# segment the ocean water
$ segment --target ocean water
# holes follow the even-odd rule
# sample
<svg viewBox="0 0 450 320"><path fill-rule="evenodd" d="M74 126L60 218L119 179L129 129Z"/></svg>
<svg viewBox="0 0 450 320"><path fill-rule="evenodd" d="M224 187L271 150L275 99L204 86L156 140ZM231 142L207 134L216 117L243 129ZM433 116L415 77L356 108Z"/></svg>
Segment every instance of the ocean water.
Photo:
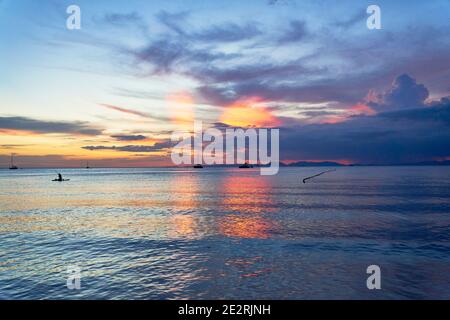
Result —
<svg viewBox="0 0 450 320"><path fill-rule="evenodd" d="M450 299L450 167L344 167L303 184L300 179L324 170L320 168L281 168L278 175L270 177L260 176L258 169L90 169L62 169L63 176L71 180L63 183L51 182L55 175L55 170L0 170L0 299ZM366 285L368 265L378 265L381 269L381 290L368 290ZM66 285L69 265L81 268L81 290L69 290Z"/></svg>

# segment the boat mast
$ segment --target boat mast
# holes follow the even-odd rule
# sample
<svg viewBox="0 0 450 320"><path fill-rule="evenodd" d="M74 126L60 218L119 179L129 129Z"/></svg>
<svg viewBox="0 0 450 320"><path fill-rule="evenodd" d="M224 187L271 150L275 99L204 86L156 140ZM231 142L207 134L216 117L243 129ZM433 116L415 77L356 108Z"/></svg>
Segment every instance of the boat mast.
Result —
<svg viewBox="0 0 450 320"><path fill-rule="evenodd" d="M13 164L13 153L11 153L11 167L15 166Z"/></svg>

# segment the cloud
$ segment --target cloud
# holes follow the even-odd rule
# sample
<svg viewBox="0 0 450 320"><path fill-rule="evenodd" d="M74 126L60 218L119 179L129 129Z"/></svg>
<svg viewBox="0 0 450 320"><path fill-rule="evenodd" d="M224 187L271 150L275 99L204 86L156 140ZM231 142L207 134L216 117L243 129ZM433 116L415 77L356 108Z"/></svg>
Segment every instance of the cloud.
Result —
<svg viewBox="0 0 450 320"><path fill-rule="evenodd" d="M162 10L164 11L159 12L156 17L157 17L158 21L164 25L169 29L180 35L186 35L185 30L186 29L179 25L181 24L186 25L186 20L189 16L189 12L187 11L180 12L176 13L170 13L166 11Z"/></svg>
<svg viewBox="0 0 450 320"><path fill-rule="evenodd" d="M299 113L307 117L318 117L339 115L341 112L337 110L313 110L309 111L306 111Z"/></svg>
<svg viewBox="0 0 450 320"><path fill-rule="evenodd" d="M390 112L380 113L379 117L394 121L407 121L423 123L433 123L438 126L444 125L445 126L450 126L450 100L443 98L440 103L436 103L431 107L417 108L413 109L401 110ZM431 126L429 130L433 130Z"/></svg>
<svg viewBox="0 0 450 320"><path fill-rule="evenodd" d="M0 117L0 130L11 130L32 132L46 134L54 133L73 134L86 135L93 136L102 134L102 130L93 127L88 123L79 121L75 122L67 122L45 121L39 120L23 117Z"/></svg>
<svg viewBox="0 0 450 320"><path fill-rule="evenodd" d="M175 13L170 13L166 11L161 11L157 16L158 21L176 34L182 36L183 40L198 41L207 43L210 42L234 42L253 38L262 34L262 31L258 28L254 22L248 22L241 25L234 23L215 24L198 31L189 30L187 20L190 14L190 13L186 11Z"/></svg>
<svg viewBox="0 0 450 320"><path fill-rule="evenodd" d="M180 75L198 81L197 94L203 103L225 105L247 96L257 96L272 102L323 103L334 102L351 106L361 102L361 96L366 94L370 88L380 88L386 79L405 72L421 77L426 76L432 84L432 90L439 89L441 93L448 89L449 74L442 71L442 66L450 64L450 48L445 28L421 26L388 32L378 33L376 37L366 37L365 33L346 38L341 35L342 28L350 28L366 15L365 10L359 10L346 20L334 22L332 28L310 29L304 20L290 20L288 27L283 34L262 32L262 21L255 23L248 19L236 22L212 23L208 26L198 29L190 12L171 13L164 11L157 13L157 20L166 27L165 33L152 35L142 47L121 50L127 55L128 61L133 61L131 67L141 76L161 76ZM287 50L279 44L302 44L301 50ZM274 28L282 31L285 21L280 21ZM254 40L251 44L237 42L246 39ZM435 47L429 42L434 38Z"/></svg>
<svg viewBox="0 0 450 320"><path fill-rule="evenodd" d="M368 16L365 9L361 8L355 13L355 14L346 20L339 21L335 23L336 26L342 28L347 29L352 27L358 24L359 23L361 23L361 26L364 26L364 24Z"/></svg>
<svg viewBox="0 0 450 320"><path fill-rule="evenodd" d="M187 48L186 45L179 41L173 41L169 39L161 39L151 43L143 49L133 52L132 53L139 63L144 62L150 63L153 67L152 73L160 74L164 73L168 73L172 71L175 64L184 58L190 55L190 53Z"/></svg>
<svg viewBox="0 0 450 320"><path fill-rule="evenodd" d="M369 116L354 116L343 122L335 123L303 125L299 123L295 126L281 128L280 133L280 147L282 159L324 160L329 159L344 159L359 163L370 163L381 164L415 162L450 157L450 102L444 99L440 103L436 103L431 107L423 107L384 112Z"/></svg>
<svg viewBox="0 0 450 320"><path fill-rule="evenodd" d="M83 149L92 151L105 150L113 150L123 152L128 152L143 153L152 152L163 151L174 146L173 142L169 140L165 141L156 143L152 146L144 145L138 145L116 146L85 146L81 148Z"/></svg>
<svg viewBox="0 0 450 320"><path fill-rule="evenodd" d="M0 148L7 149L14 149L24 147L31 146L27 144L2 144L1 146L0 144Z"/></svg>
<svg viewBox="0 0 450 320"><path fill-rule="evenodd" d="M150 114L134 110L116 106L107 104L99 104L102 106L106 108L124 113L135 115L141 117L148 118L152 116Z"/></svg>
<svg viewBox="0 0 450 320"><path fill-rule="evenodd" d="M210 84L213 83L219 84L234 83L246 84L249 80L260 81L266 81L271 80L275 81L281 77L284 79L288 79L294 77L298 77L320 71L317 68L304 66L300 61L292 61L287 63L277 64L264 62L252 64L246 64L233 67L224 68L219 66L204 68L194 68L193 73L196 78L201 79ZM234 86L238 87L239 85Z"/></svg>
<svg viewBox="0 0 450 320"><path fill-rule="evenodd" d="M156 15L158 21L166 27L170 31L163 34L156 35L149 39L146 44L137 48L123 48L120 54L126 54L132 58L132 67L141 70L138 74L151 75L166 75L175 73L191 76L194 75L189 71L198 66L208 66L212 64L220 64L229 62L231 60L241 57L243 54L238 51L231 52L222 50L221 45L232 42L236 42L251 39L263 34L255 22L248 22L241 24L228 22L220 24L213 24L199 30L194 30L188 23L189 12L170 13L165 11L162 11Z"/></svg>
<svg viewBox="0 0 450 320"><path fill-rule="evenodd" d="M140 31L144 37L149 37L149 32L147 24L141 15L137 11L126 13L107 13L102 17L100 22L108 24L114 27L120 28L129 27L133 27Z"/></svg>
<svg viewBox="0 0 450 320"><path fill-rule="evenodd" d="M233 42L251 39L262 34L262 31L253 23L248 23L240 25L233 23L227 23L220 25L214 25L211 27L191 35L189 37L194 40L199 40L209 42Z"/></svg>
<svg viewBox="0 0 450 320"><path fill-rule="evenodd" d="M172 39L168 36L163 38L154 40L144 47L139 49L127 50L126 52L134 58L135 67L142 69L150 67L148 71L143 71L148 75L162 75L174 73L182 74L197 64L201 64L205 65L217 61L227 61L236 58L238 54L225 53L216 51L210 48L195 49L191 43L182 39Z"/></svg>
<svg viewBox="0 0 450 320"><path fill-rule="evenodd" d="M138 111L128 108L121 107L113 105L105 104L100 104L100 106L113 110L127 114L129 114L148 119L159 121L167 121L168 119L167 117L155 115L151 113Z"/></svg>
<svg viewBox="0 0 450 320"><path fill-rule="evenodd" d="M292 0L267 0L267 4L270 6L283 5L293 5L296 3Z"/></svg>
<svg viewBox="0 0 450 320"><path fill-rule="evenodd" d="M308 21L287 19L271 24L271 19L258 19L255 24L253 17L233 17L221 23L209 22L205 11L192 13L188 11L176 12L160 11L156 16L157 21L165 27L144 37L142 45L129 47L119 44L115 34L104 44L124 58L121 62L130 67L129 72L136 76L173 75L194 78L198 83L199 93L206 92L204 102L228 101L241 95L255 95L275 101L308 102L337 102L351 105L360 102L362 92L367 93L367 88L376 88L387 79L404 72L427 79L432 93L447 94L450 75L444 68L450 63L450 50L447 28L432 24L396 27L390 31L368 34L362 29L348 38L341 29L351 27L367 15L363 9L351 10L348 19L329 23L314 20L316 12L312 11ZM140 11L126 13L110 13L104 17L111 25L130 24L134 20L142 21ZM300 71L287 74L282 70L286 66L295 67ZM279 44L290 42L299 45L297 51ZM267 32L263 29L266 22L275 32ZM96 37L90 44L98 47L100 37ZM275 4L290 2L290 0L269 2ZM250 43L238 41L247 39L255 40ZM300 69L311 69L307 73ZM271 67L270 73L265 67ZM284 29L284 33L277 32Z"/></svg>
<svg viewBox="0 0 450 320"><path fill-rule="evenodd" d="M360 102L361 97L371 88L376 88L385 83L386 79L405 71L430 78L434 88L445 92L449 89L442 84L448 83L448 73L442 73L442 66L450 64L450 48L442 44L438 49L425 53L423 47L418 48L418 43L426 43L425 35L425 30L412 30L415 32L382 35L368 44L365 40L357 42L352 40L342 41L333 38L333 31L326 42L326 47L319 46L315 52L308 56L302 57L290 56L292 60L280 62L269 57L258 59L246 59L244 64L205 64L191 69L194 77L200 80L199 93L206 93L205 100L212 96L212 103L222 100L228 102L233 95L238 99L243 96L258 96L268 100L298 102L337 102L350 105ZM426 32L437 39L439 43L443 43L443 31L431 29ZM392 55L392 51L408 52L400 58ZM399 95L402 91L392 93L392 97L398 105L399 100L394 98L395 94ZM306 36L303 40L310 44L311 38ZM401 88L405 90L407 83L401 83ZM392 106L394 101L389 101Z"/></svg>
<svg viewBox="0 0 450 320"><path fill-rule="evenodd" d="M132 12L128 13L108 13L104 15L104 20L109 23L112 24L120 24L134 23L137 21L141 21L142 17L136 12Z"/></svg>
<svg viewBox="0 0 450 320"><path fill-rule="evenodd" d="M332 79L312 81L305 83L299 80L320 71L313 69L308 69L300 65L283 68L278 67L264 73L263 69L259 79L256 72L252 74L244 74L244 76L256 76L257 78L249 79L246 81L235 81L234 83L212 84L201 86L197 88L197 94L207 101L217 104L226 104L238 100L242 97L259 97L264 101L307 103L339 102L343 104L351 105L358 102L361 98L370 88L368 84L359 82L357 78L339 79ZM294 73L296 76L287 77L288 73ZM296 82L295 77L299 78ZM303 73L299 71L303 69ZM284 72L285 76L281 76ZM295 73L296 70L300 72Z"/></svg>
<svg viewBox="0 0 450 320"><path fill-rule="evenodd" d="M397 77L394 81L390 89L383 93L379 94L372 91L368 94L367 101L368 105L374 109L379 111L394 110L420 107L425 105L425 101L429 96L429 90L422 84L418 84L415 79L406 74L404 74Z"/></svg>
<svg viewBox="0 0 450 320"><path fill-rule="evenodd" d="M278 41L281 44L285 44L291 42L296 42L304 40L307 35L309 34L307 29L306 22L301 20L294 20L290 22L289 28L286 33L281 36Z"/></svg>
<svg viewBox="0 0 450 320"><path fill-rule="evenodd" d="M113 135L111 137L119 141L136 141L143 140L147 139L147 137L142 135Z"/></svg>

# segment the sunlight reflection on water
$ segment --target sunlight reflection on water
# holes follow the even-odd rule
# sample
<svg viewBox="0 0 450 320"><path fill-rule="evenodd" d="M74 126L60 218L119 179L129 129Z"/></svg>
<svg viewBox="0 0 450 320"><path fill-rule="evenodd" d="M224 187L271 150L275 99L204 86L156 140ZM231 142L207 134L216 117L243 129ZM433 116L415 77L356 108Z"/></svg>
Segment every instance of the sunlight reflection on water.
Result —
<svg viewBox="0 0 450 320"><path fill-rule="evenodd" d="M302 184L300 178L316 172L321 168L282 168L278 176L262 178L256 170L220 169L188 170L162 169L125 169L61 170L71 181L62 184L50 182L54 174L53 170L20 170L16 173L0 170L0 298L109 299L130 298L141 299L210 298L264 299L337 298L450 298L450 216L450 167L349 167ZM378 292L367 291L365 267L378 263L383 269L383 290ZM74 263L83 269L83 288L78 292L69 291L65 286L66 268Z"/></svg>

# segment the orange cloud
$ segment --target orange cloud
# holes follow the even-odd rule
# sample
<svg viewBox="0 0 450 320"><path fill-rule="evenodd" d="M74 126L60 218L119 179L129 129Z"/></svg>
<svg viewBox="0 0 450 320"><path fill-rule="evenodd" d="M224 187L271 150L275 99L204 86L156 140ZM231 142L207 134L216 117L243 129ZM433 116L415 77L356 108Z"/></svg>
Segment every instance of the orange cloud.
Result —
<svg viewBox="0 0 450 320"><path fill-rule="evenodd" d="M275 116L271 114L268 110L261 106L255 106L263 100L257 97L240 100L225 108L225 110L222 114L220 118L220 122L224 123L231 126L240 127L274 127L280 125L281 123Z"/></svg>

